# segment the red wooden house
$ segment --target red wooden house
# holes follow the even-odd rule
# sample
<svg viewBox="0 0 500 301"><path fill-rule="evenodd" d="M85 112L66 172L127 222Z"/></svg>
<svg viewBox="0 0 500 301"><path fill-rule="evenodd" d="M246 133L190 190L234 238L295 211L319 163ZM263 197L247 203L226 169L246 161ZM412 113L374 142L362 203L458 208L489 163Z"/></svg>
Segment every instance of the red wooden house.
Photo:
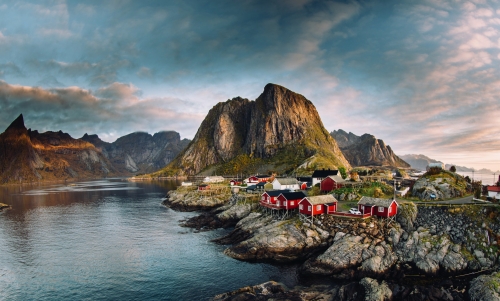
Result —
<svg viewBox="0 0 500 301"><path fill-rule="evenodd" d="M278 197L277 204L279 207L287 210L291 210L295 209L299 207L299 203L302 199L306 197L306 195L302 192L282 192Z"/></svg>
<svg viewBox="0 0 500 301"><path fill-rule="evenodd" d="M287 190L273 190L271 191L265 191L261 196L260 204L265 207L275 209L281 209L277 205L278 196L282 193L285 192L290 192Z"/></svg>
<svg viewBox="0 0 500 301"><path fill-rule="evenodd" d="M375 198L363 196L358 203L358 210L363 214L369 213L373 216L388 217L396 216L397 212L398 205L396 201L392 199L385 199Z"/></svg>
<svg viewBox="0 0 500 301"><path fill-rule="evenodd" d="M331 214L336 212L337 210L337 202L334 202L330 203L324 204L325 208L327 214Z"/></svg>
<svg viewBox="0 0 500 301"><path fill-rule="evenodd" d="M242 184L242 180L240 179L232 179L230 182L230 184L231 186L240 185Z"/></svg>
<svg viewBox="0 0 500 301"><path fill-rule="evenodd" d="M207 190L211 187L210 186L206 184L202 184L198 186L198 190L200 191Z"/></svg>
<svg viewBox="0 0 500 301"><path fill-rule="evenodd" d="M248 183L256 183L254 184L261 182L265 182L269 181L270 177L269 175L255 175L257 176L252 176L246 179L245 182Z"/></svg>
<svg viewBox="0 0 500 301"><path fill-rule="evenodd" d="M320 190L324 192L329 192L343 187L345 182L345 180L339 175L330 175L323 179L320 183Z"/></svg>
<svg viewBox="0 0 500 301"><path fill-rule="evenodd" d="M307 197L303 198L299 203L299 212L303 218L313 220L314 216L322 214L326 212L327 208L325 204L333 203L337 203L337 200L331 195L323 195L319 196Z"/></svg>

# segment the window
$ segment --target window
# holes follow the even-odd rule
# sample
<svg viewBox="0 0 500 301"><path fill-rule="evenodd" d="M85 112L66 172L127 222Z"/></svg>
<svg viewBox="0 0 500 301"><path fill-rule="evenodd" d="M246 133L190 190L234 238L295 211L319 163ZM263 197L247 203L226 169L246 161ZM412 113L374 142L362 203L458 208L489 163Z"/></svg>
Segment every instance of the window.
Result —
<svg viewBox="0 0 500 301"><path fill-rule="evenodd" d="M294 201L291 201L290 204L292 207L294 205Z"/></svg>
<svg viewBox="0 0 500 301"><path fill-rule="evenodd" d="M321 205L317 205L317 210L321 210Z"/></svg>
<svg viewBox="0 0 500 301"><path fill-rule="evenodd" d="M378 212L384 212L384 207L378 207Z"/></svg>
<svg viewBox="0 0 500 301"><path fill-rule="evenodd" d="M278 200L277 202L277 206L280 206L280 201Z"/></svg>
<svg viewBox="0 0 500 301"><path fill-rule="evenodd" d="M303 205L301 203L299 206L300 211L301 210L303 210Z"/></svg>
<svg viewBox="0 0 500 301"><path fill-rule="evenodd" d="M311 211L312 210L311 206L308 206L308 211Z"/></svg>
<svg viewBox="0 0 500 301"><path fill-rule="evenodd" d="M390 213L392 212L392 208L390 206L388 209L389 214Z"/></svg>
<svg viewBox="0 0 500 301"><path fill-rule="evenodd" d="M364 205L361 205L361 211L364 211Z"/></svg>

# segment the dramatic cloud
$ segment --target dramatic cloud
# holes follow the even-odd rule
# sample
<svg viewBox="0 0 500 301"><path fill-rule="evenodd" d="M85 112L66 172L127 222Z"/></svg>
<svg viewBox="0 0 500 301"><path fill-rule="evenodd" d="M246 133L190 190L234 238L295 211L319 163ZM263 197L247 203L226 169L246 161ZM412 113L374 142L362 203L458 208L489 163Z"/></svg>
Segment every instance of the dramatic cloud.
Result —
<svg viewBox="0 0 500 301"><path fill-rule="evenodd" d="M87 1L83 3L68 1L0 1L0 33L1 125L5 126L20 113L25 113L28 126L42 130L64 130L77 137L85 132L98 134L111 141L119 135L139 130L147 131L176 130L191 139L204 116L215 103L239 96L256 99L268 82L279 84L304 95L316 105L326 127L330 130L341 128L358 134L371 133L384 140L399 154L420 153L454 164L500 169L499 148L500 122L496 115L500 108L500 6L496 1L430 0L351 1L301 0L275 1L254 0L242 1Z"/></svg>
<svg viewBox="0 0 500 301"><path fill-rule="evenodd" d="M187 113L195 104L186 102L179 99L159 98L143 99L139 98L140 92L137 88L130 84L114 83L109 86L101 88L94 94L90 91L75 87L49 89L12 85L0 80L0 121L0 126L6 128L13 119L22 113L25 119L26 126L41 131L55 131L62 130L69 133L74 137L79 138L85 133L98 133L104 140L113 141L117 138L133 131L143 131L152 133L169 129L178 131L182 135L192 137L196 131L204 116L203 114Z"/></svg>

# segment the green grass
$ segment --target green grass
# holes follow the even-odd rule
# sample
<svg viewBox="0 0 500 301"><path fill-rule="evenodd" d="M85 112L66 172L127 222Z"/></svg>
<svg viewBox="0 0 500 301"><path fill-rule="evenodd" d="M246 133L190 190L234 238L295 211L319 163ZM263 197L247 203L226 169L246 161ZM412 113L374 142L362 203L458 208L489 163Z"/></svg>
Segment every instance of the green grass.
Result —
<svg viewBox="0 0 500 301"><path fill-rule="evenodd" d="M344 202L339 201L338 204L338 211L347 211L351 208L358 208L357 203L358 202Z"/></svg>

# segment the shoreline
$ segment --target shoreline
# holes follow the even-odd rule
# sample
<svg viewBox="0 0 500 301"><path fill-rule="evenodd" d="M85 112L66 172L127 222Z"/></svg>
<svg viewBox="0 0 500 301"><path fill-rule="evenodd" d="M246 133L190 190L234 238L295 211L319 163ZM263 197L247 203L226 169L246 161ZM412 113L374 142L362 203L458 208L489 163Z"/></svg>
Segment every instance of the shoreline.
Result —
<svg viewBox="0 0 500 301"><path fill-rule="evenodd" d="M297 271L301 277L325 277L333 281L352 282L359 290L361 281L372 286L382 286L393 291L392 296L398 301L405 294L426 291L427 296L437 297L436 290L444 291L451 296L457 285L461 284L461 293L455 296L455 300L465 300L467 291L473 280L498 269L498 254L485 251L476 252L476 242L459 242L465 237L448 229L449 225L442 224L430 225L437 221L449 219L450 213L447 208L437 209L422 209L421 216L403 209L399 219L391 226L386 228L380 220L372 218L365 221L342 220L327 216L319 217L316 223L300 223L297 217L289 220L276 221L262 213L258 205L240 202L233 196L224 203L216 205L181 224L204 232L219 228L235 227L230 233L211 241L227 247L223 253L240 261L269 263L274 264L293 263L298 265ZM215 296L213 300L230 300L241 297L257 288L246 287L239 290ZM275 294L267 295L274 297L290 297L300 291L306 291L313 286L303 288L281 289ZM458 225L467 222L472 225L464 216L451 223L458 221ZM465 227L467 233L481 227L474 222L474 227ZM179 202L182 194L170 191L169 195L176 195L175 200ZM500 232L500 225L489 225ZM170 198L166 198L164 205L169 206ZM431 283L423 284L429 278ZM196 205L188 201L186 205ZM334 289L337 293L341 286ZM404 286L404 290L397 289Z"/></svg>

